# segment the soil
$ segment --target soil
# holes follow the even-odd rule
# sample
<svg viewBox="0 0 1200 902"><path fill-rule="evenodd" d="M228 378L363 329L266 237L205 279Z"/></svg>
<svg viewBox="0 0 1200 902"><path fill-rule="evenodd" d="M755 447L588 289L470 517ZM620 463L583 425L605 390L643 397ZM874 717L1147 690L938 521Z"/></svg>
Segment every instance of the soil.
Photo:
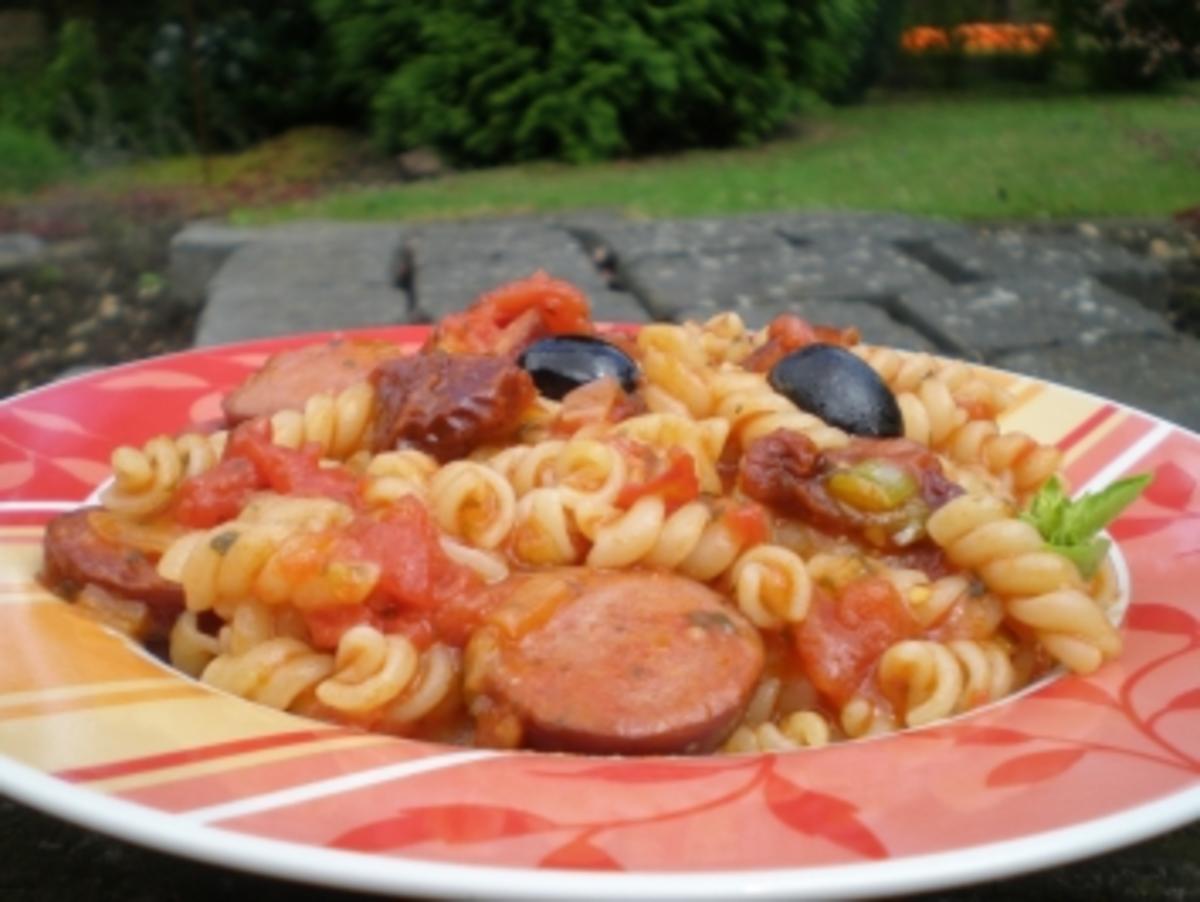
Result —
<svg viewBox="0 0 1200 902"><path fill-rule="evenodd" d="M168 302L166 278L169 241L182 222L169 220L140 224L112 220L96 223L88 235L53 243L48 258L37 265L0 277L0 357L6 364L0 371L0 397L48 382L69 371L112 364L186 348L192 343L196 314Z"/></svg>
<svg viewBox="0 0 1200 902"><path fill-rule="evenodd" d="M29 389L70 373L188 348L191 344L197 312L171 303L166 278L170 239L189 216L168 204L142 204L135 208L102 204L73 209L66 218L58 211L12 224L0 220L0 227L29 230L49 241L49 255L38 264L0 276L0 361L0 397ZM1162 260L1170 272L1169 314L1179 330L1200 338L1200 226L1162 222L1083 224L1068 227L1095 230L1135 252Z"/></svg>

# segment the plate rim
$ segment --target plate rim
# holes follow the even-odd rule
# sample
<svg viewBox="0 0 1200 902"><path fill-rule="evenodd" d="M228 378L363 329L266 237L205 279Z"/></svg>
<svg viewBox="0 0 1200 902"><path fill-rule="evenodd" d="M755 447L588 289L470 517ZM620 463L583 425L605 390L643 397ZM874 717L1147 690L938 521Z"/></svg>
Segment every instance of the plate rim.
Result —
<svg viewBox="0 0 1200 902"><path fill-rule="evenodd" d="M0 755L0 791L40 811L56 815L86 828L161 852L225 868L335 888L381 893L431 893L443 899L473 894L506 899L594 898L598 895L636 896L658 900L744 898L865 898L970 885L996 878L1012 877L1098 855L1174 829L1200 817L1200 784L1130 809L1051 830L950 851L867 862L783 869L655 871L612 873L549 868L511 867L432 861L396 855L372 855L264 837L203 824L69 783Z"/></svg>

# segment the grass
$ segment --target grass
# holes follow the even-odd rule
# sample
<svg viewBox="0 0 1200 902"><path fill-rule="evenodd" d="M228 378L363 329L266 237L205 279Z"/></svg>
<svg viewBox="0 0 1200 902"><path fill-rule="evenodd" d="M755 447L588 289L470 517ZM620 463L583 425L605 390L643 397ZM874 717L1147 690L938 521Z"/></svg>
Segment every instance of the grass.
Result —
<svg viewBox="0 0 1200 902"><path fill-rule="evenodd" d="M309 217L352 219L439 218L616 207L637 216L713 215L803 207L872 209L972 219L1096 216L1160 216L1200 202L1200 85L1193 84L1175 94L1154 96L1084 95L1009 97L890 98L856 107L823 111L806 116L799 135L752 149L694 152L669 157L581 166L533 164L454 174L437 180L404 185L345 190L277 207L235 210L234 221L249 223Z"/></svg>

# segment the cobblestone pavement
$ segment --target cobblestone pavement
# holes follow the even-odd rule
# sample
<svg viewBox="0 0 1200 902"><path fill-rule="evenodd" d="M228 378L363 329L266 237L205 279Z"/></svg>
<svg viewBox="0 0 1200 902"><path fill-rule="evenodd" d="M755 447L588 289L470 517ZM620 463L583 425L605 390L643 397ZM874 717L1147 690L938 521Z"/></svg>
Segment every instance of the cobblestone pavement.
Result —
<svg viewBox="0 0 1200 902"><path fill-rule="evenodd" d="M1200 430L1200 344L1174 331L1166 315L1167 272L1161 260L1129 252L1090 228L1047 235L1021 229L982 229L894 215L807 213L706 220L634 221L602 214L408 226L307 223L269 229L239 229L196 223L175 236L169 281L177 304L201 308L197 345L300 331L431 320L460 307L482 290L540 267L578 284L590 295L597 318L627 321L704 316L731 308L756 326L787 309L819 322L859 325L868 341L953 355L1040 376L1106 395ZM10 862L0 875L0 893L6 899L192 900L250 895L263 900L352 898L173 859L73 827L0 799L0 830ZM1200 823L1103 858L1008 881L926 897L958 902L1019 897L1089 900L1195 899L1200 880Z"/></svg>

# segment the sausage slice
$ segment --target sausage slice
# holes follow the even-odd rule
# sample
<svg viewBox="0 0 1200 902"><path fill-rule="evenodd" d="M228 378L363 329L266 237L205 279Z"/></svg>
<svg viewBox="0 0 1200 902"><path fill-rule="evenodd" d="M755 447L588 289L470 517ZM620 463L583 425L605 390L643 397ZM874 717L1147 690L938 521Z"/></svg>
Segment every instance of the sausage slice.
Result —
<svg viewBox="0 0 1200 902"><path fill-rule="evenodd" d="M49 587L66 596L72 596L89 583L127 599L143 602L151 614L151 638L159 638L166 635L175 619L184 609L184 596L180 585L162 578L145 555L134 549L123 547L97 532L88 518L93 508L84 508L58 516L47 525L44 540L44 559L43 580Z"/></svg>
<svg viewBox="0 0 1200 902"><path fill-rule="evenodd" d="M380 362L400 356L403 352L399 346L379 341L337 341L321 345L312 345L275 354L256 372L224 399L223 408L227 419L231 425L259 416L269 416L282 410L301 410L310 397L324 391L338 392L365 380Z"/></svg>
<svg viewBox="0 0 1200 902"><path fill-rule="evenodd" d="M477 690L484 699L484 709L510 712L519 721L522 743L534 748L604 754L663 754L707 752L718 746L738 722L763 668L763 647L757 631L740 613L707 587L679 576L660 573L564 569L543 574L515 592L510 601L491 612L488 624L473 636L467 653L479 670L468 674L468 691Z"/></svg>

